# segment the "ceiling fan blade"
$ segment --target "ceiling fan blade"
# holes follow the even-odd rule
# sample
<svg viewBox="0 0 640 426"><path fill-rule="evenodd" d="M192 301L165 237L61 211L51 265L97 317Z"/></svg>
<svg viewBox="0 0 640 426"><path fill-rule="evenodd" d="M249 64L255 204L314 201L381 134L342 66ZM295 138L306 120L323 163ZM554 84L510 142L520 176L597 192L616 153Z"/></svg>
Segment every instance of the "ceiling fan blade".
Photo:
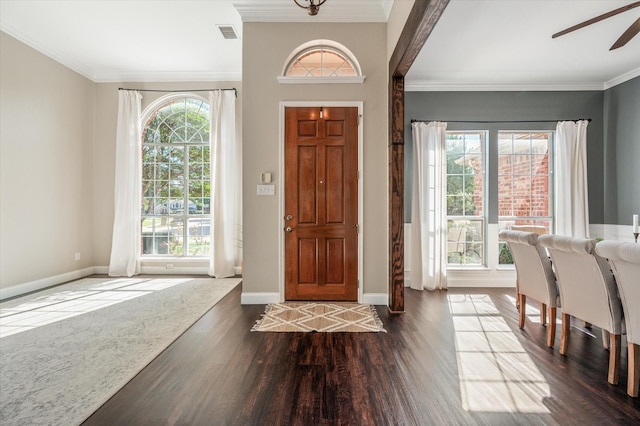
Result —
<svg viewBox="0 0 640 426"><path fill-rule="evenodd" d="M609 50L613 50L623 46L626 44L635 36L640 32L640 18L638 18L618 39L612 46Z"/></svg>
<svg viewBox="0 0 640 426"><path fill-rule="evenodd" d="M640 6L640 1L638 1L619 8L598 16L573 26L552 35L552 38L555 38L585 27L592 24L611 17L621 13L632 9Z"/></svg>

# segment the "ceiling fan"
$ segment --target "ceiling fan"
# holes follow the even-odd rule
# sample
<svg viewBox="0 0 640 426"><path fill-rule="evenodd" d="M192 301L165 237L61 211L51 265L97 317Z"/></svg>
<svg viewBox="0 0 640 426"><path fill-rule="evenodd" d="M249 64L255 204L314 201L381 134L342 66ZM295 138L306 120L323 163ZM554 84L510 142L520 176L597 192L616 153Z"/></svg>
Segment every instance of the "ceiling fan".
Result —
<svg viewBox="0 0 640 426"><path fill-rule="evenodd" d="M637 1L622 7L618 8L573 26L552 35L552 39L585 27L624 12L640 6L640 1ZM629 27L618 39L611 47L609 50L613 50L623 46L626 44L635 36L640 32L640 18L633 22Z"/></svg>

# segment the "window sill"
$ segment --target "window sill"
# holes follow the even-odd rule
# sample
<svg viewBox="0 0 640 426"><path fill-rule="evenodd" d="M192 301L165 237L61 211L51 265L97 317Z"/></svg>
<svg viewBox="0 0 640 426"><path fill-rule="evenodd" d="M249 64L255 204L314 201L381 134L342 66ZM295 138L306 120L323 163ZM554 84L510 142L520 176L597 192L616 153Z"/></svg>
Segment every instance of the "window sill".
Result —
<svg viewBox="0 0 640 426"><path fill-rule="evenodd" d="M175 257L168 256L164 257L141 257L141 264L166 263L203 263L209 261L209 257L192 257L188 258L182 257Z"/></svg>
<svg viewBox="0 0 640 426"><path fill-rule="evenodd" d="M504 266L498 266L496 269L496 271L515 271L515 266L511 265L512 266L506 265L502 265Z"/></svg>

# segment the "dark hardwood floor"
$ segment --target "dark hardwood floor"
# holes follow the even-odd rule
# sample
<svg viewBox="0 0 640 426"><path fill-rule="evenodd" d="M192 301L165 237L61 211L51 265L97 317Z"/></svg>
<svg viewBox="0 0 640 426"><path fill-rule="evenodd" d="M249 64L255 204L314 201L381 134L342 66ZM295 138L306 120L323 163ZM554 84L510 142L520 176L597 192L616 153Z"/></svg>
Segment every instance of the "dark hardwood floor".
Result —
<svg viewBox="0 0 640 426"><path fill-rule="evenodd" d="M270 333L250 332L250 328L263 312L265 306L240 306L240 285L213 308L86 421L85 425L491 425L640 425L640 400L626 396L626 347L624 343L620 381L616 386L607 384L608 351L602 348L599 329L593 328L593 336L573 329L568 356L559 355L559 332L554 349L546 348L545 327L528 320L524 330L518 330L513 289L452 289L440 292L406 290L406 314L391 316L385 306L376 308L389 333ZM530 303L528 310L534 319L536 306Z"/></svg>

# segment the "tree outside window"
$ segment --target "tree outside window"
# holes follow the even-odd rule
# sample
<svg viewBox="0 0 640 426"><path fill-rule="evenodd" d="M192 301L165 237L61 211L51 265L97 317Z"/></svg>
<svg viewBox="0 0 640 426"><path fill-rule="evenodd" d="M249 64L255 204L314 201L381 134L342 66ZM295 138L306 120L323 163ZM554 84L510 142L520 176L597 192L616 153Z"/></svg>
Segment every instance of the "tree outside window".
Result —
<svg viewBox="0 0 640 426"><path fill-rule="evenodd" d="M203 100L187 97L171 99L153 112L145 124L142 137L143 146L142 189L142 254L148 256L154 255L179 256L183 257L207 255L210 251L211 235L210 204L211 182L210 178L209 113L209 104Z"/></svg>

